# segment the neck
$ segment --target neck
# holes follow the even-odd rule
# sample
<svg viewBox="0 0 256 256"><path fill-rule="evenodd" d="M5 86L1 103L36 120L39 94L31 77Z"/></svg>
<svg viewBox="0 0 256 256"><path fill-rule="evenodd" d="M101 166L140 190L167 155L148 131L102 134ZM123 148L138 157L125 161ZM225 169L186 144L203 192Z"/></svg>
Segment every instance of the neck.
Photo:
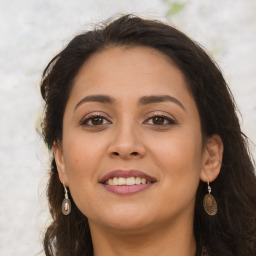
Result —
<svg viewBox="0 0 256 256"><path fill-rule="evenodd" d="M156 228L151 228L146 230L127 233L127 231L122 232L118 231L95 227L94 225L90 225L94 250L94 256L100 256L104 255L109 256L128 256L132 255L141 256L170 256L168 255L177 256L194 256L196 252L196 244L193 232L193 223L188 226L187 223L182 223L180 224L175 223L170 225L160 225Z"/></svg>

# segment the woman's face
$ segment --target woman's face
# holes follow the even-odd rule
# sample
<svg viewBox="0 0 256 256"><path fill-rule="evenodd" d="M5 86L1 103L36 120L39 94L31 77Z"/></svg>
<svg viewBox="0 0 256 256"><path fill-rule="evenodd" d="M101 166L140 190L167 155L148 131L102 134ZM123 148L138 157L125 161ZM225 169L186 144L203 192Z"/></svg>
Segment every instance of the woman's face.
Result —
<svg viewBox="0 0 256 256"><path fill-rule="evenodd" d="M144 228L170 224L178 219L193 219L195 196L204 162L199 116L195 102L188 89L182 72L166 57L161 53L153 49L144 47L114 47L95 54L84 64L77 75L65 110L63 122L63 139L60 147L54 149L60 178L69 188L76 205L89 220L90 226L127 230Z"/></svg>

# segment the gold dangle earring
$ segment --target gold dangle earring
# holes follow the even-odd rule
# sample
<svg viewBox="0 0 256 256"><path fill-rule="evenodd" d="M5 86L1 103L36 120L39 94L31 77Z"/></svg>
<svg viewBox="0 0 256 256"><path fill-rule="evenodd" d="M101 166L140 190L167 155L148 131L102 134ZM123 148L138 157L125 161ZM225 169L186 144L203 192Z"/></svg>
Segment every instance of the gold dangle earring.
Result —
<svg viewBox="0 0 256 256"><path fill-rule="evenodd" d="M204 196L203 202L204 208L207 214L212 216L215 215L216 215L217 211L217 204L215 199L211 194L211 188L209 184L209 180L208 182L208 194Z"/></svg>
<svg viewBox="0 0 256 256"><path fill-rule="evenodd" d="M63 185L65 194L65 198L63 199L62 206L62 213L65 215L69 215L71 211L71 203L68 197L68 192L66 187L63 181Z"/></svg>

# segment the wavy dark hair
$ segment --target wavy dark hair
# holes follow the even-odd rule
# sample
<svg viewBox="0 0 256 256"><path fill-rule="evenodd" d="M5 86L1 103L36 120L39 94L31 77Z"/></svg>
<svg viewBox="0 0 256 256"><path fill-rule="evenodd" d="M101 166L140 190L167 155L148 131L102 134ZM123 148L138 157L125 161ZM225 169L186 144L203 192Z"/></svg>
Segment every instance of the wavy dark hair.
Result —
<svg viewBox="0 0 256 256"><path fill-rule="evenodd" d="M41 86L41 93L45 103L45 113L42 125L44 140L51 151L54 143L62 141L63 118L65 107L77 73L83 64L93 54L108 48L118 46L141 46L154 48L170 58L175 65L182 71L186 79L188 88L194 97L200 116L202 134L203 140L216 133L220 136L224 145L223 162L219 176L212 184L212 192L218 203L218 213L214 216L207 215L203 208L203 198L207 192L207 185L200 181L196 197L194 221L194 230L197 246L197 256L205 247L209 256L249 256L256 255L256 180L253 162L248 149L248 139L241 131L235 103L228 86L225 81L221 72L215 63L201 47L181 32L173 27L159 21L145 19L131 15L126 15L98 26L94 29L78 35L57 55L52 59L44 71ZM71 196L72 210L70 215L64 216L61 211L61 206L64 195L62 185L59 179L55 161L52 155L50 175L47 193L49 201L50 212L53 219L45 234L44 241L44 249L47 256L93 256L93 249L88 221L75 205Z"/></svg>

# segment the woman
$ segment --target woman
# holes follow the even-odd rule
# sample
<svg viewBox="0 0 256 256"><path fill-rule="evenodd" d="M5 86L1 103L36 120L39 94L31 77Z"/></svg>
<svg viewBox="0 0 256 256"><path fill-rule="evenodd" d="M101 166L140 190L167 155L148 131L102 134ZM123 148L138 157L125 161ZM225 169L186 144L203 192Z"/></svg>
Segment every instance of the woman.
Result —
<svg viewBox="0 0 256 256"><path fill-rule="evenodd" d="M150 255L195 256L203 255L248 256L256 255L256 182L254 168L247 149L247 139L241 131L235 108L235 103L221 73L209 56L196 43L174 28L162 23L127 15L96 29L77 36L49 63L44 72L41 87L42 96L46 103L43 127L45 142L53 153L48 192L51 213L53 220L45 235L44 244L46 255L92 255L96 256L103 255Z"/></svg>

